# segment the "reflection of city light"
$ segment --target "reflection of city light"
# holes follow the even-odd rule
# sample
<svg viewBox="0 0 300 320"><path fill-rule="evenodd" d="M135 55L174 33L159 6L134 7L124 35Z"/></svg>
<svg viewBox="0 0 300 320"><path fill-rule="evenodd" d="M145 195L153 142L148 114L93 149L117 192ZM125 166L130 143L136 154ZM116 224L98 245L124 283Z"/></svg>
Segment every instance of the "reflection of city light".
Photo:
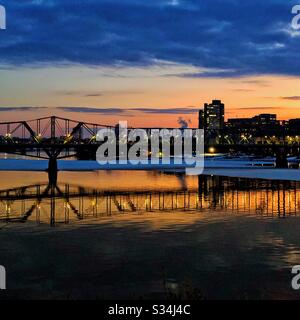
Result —
<svg viewBox="0 0 300 320"><path fill-rule="evenodd" d="M65 202L64 205L65 208L70 209L70 207L69 203Z"/></svg>

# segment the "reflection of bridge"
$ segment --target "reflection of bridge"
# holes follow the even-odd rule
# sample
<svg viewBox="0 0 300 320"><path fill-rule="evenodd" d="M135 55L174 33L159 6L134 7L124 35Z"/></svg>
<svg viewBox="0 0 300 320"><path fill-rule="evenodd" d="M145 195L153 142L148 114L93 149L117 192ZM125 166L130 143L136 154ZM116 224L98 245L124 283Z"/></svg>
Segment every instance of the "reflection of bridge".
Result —
<svg viewBox="0 0 300 320"><path fill-rule="evenodd" d="M150 191L139 191L127 192L125 191L113 192L83 188L75 186L65 185L61 187L57 185L49 184L45 185L28 186L9 190L0 191L0 221L5 222L26 222L35 213L36 219L40 219L41 213L44 209L47 216L49 215L51 226L60 219L64 222L68 222L71 214L79 220L89 217L96 217L99 215L110 215L115 213L168 211L179 210L197 210L199 205L197 190L187 191L164 191L160 192Z"/></svg>
<svg viewBox="0 0 300 320"><path fill-rule="evenodd" d="M206 177L200 176L198 189L185 190L137 191L109 191L72 186L67 184L60 186L51 184L35 185L0 191L0 222L19 222L34 221L53 224L60 223L66 223L75 219L80 220L88 218L97 218L116 214L158 212L210 212L211 214L215 211L234 213L253 213L263 215L273 215L284 216L294 214L300 211L300 189L298 184L289 182L281 183L275 183L241 179L229 179L217 177Z"/></svg>
<svg viewBox="0 0 300 320"><path fill-rule="evenodd" d="M6 122L0 124L0 152L27 155L34 157L49 159L49 171L56 173L57 169L57 165L56 160L75 156L81 158L95 156L98 147L100 142L96 141L97 132L102 128L115 128L110 126L71 120L69 119L52 116L28 121ZM238 144L229 142L231 140L227 140L221 145L217 145L213 146L218 153L219 152L240 151L258 153L264 153L270 155L277 154L277 166L284 167L287 165L286 156L289 153L300 154L300 143L288 144L255 144L241 142ZM207 150L212 146L206 145ZM146 129L151 131L151 128ZM53 181L56 181L55 176Z"/></svg>

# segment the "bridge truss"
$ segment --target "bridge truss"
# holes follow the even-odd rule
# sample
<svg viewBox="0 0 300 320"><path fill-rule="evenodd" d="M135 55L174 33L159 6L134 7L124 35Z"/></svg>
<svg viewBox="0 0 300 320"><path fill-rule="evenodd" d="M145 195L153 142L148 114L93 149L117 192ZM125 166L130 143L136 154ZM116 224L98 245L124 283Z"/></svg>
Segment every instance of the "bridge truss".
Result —
<svg viewBox="0 0 300 320"><path fill-rule="evenodd" d="M54 158L58 159L68 157L74 156L74 154L69 154L61 155L62 151L67 150L69 151L73 146L91 145L96 143L96 135L99 130L105 128L114 128L111 126L72 120L59 117L53 116L28 121L6 122L0 123L0 151L15 154L28 155L32 157L45 158L45 159Z"/></svg>

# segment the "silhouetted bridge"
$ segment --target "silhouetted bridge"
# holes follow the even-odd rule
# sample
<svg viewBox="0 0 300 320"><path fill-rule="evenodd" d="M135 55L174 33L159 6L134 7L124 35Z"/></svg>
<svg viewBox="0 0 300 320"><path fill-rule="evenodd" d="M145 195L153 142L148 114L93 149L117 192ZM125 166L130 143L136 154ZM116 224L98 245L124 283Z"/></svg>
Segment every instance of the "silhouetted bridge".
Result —
<svg viewBox="0 0 300 320"><path fill-rule="evenodd" d="M117 128L107 125L84 122L53 116L26 121L6 122L0 123L0 152L2 152L40 158L49 159L49 171L57 172L57 159L76 157L81 159L95 157L97 148L101 142L96 140L98 130L106 128L115 129ZM278 167L285 167L287 164L286 157L288 153L300 155L300 143L288 144L261 144L229 143L214 145L205 145L206 151L209 151L212 147L215 152L242 152L273 155L276 154ZM155 128L145 128L150 131Z"/></svg>
<svg viewBox="0 0 300 320"><path fill-rule="evenodd" d="M80 148L84 146L96 144L96 135L99 130L105 128L115 128L111 126L71 120L64 118L52 116L28 121L6 122L0 123L0 134L2 135L0 141L0 151L25 155L27 154L33 157L43 158L47 159L54 158L59 159L74 156L70 154L61 155L63 151L71 149L75 147ZM30 151L36 150L37 154L30 153Z"/></svg>

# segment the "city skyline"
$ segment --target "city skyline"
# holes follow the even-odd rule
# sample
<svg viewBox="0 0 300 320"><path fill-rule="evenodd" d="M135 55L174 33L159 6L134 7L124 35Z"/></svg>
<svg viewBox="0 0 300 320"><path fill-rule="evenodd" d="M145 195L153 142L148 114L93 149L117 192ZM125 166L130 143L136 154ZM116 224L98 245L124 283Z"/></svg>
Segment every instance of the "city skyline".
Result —
<svg viewBox="0 0 300 320"><path fill-rule="evenodd" d="M62 112L75 115L74 117L66 118L67 119L76 121L81 119L80 114L90 114L97 115L97 113L102 114L106 116L114 113L118 120L114 123L110 121L106 122L102 121L98 122L93 118L88 122L103 125L114 126L118 124L120 120L119 119L127 116L130 122L134 116L129 114L129 112L144 113L155 114L160 113L170 115L174 115L176 123L174 127L197 127L201 128L204 126L200 122L205 119L200 120L203 116L202 112L209 106L213 106L214 103L220 103L222 106L222 111L219 116L221 117L220 121L226 124L236 120L253 120L262 116L274 116L275 120L279 124L283 124L295 120L295 121L300 120L300 117L284 118L279 118L276 110L268 112L269 109L265 109L263 108L254 112L230 117L231 112L227 110L227 107L223 100L219 99L212 99L212 103L206 102L201 106L196 107L168 108L161 109L141 108L130 108L126 109L116 108L109 108L105 109L88 107L26 107L1 107L0 115L15 113L13 119L17 122L19 122L21 118L15 115L18 111L28 114L33 111L33 118L26 118L22 117L22 120L29 121L42 118L59 117ZM2 122L13 122L2 117ZM40 116L36 111L44 113L44 116ZM188 115L188 118L185 118L180 115ZM139 126L143 127L147 128L147 126ZM125 111L128 111L127 115Z"/></svg>

